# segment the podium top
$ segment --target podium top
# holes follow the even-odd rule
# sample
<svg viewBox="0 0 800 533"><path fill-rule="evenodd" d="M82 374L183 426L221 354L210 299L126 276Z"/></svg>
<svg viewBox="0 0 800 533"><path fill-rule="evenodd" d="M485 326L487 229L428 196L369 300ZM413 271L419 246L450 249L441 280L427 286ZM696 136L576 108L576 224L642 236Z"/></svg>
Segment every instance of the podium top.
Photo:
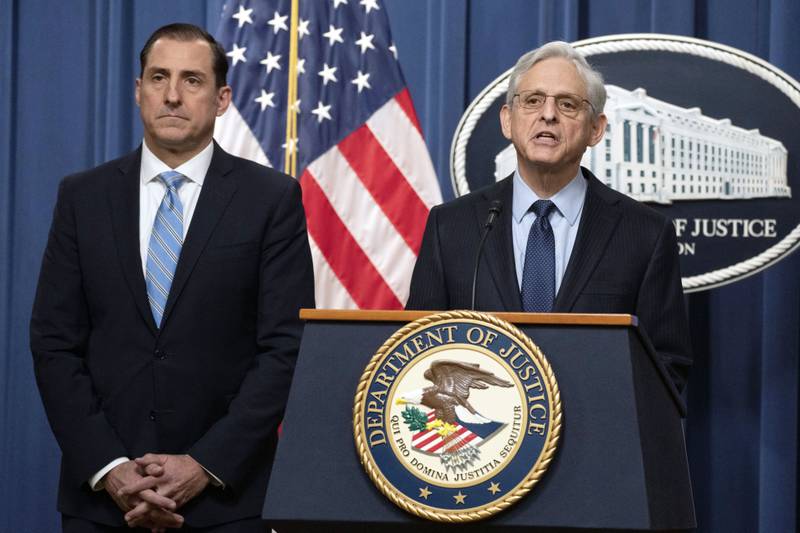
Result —
<svg viewBox="0 0 800 533"><path fill-rule="evenodd" d="M562 313L527 313L493 312L489 313L510 323L521 324L578 325L613 326L629 326L634 327L638 325L637 317L627 314L584 314ZM397 322L410 322L432 314L441 313L447 311L406 311L384 310L347 310L325 309L300 309L300 318L307 321L364 321Z"/></svg>

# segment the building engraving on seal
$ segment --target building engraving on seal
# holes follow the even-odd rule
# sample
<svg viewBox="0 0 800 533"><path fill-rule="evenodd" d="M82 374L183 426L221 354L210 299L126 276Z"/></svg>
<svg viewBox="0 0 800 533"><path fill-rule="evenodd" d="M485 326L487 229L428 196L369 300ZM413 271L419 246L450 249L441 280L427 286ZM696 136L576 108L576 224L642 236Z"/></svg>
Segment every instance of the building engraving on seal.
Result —
<svg viewBox="0 0 800 533"><path fill-rule="evenodd" d="M608 126L601 142L586 150L581 164L588 168L606 185L639 201L669 204L676 201L697 200L745 200L770 197L792 197L787 175L787 150L780 141L764 136L757 129L749 130L733 125L729 119L716 119L705 116L698 107L686 109L649 96L642 87L630 91L614 85L606 85L608 97L604 112L608 118ZM512 144L497 154L495 178L501 179L514 171L517 158Z"/></svg>

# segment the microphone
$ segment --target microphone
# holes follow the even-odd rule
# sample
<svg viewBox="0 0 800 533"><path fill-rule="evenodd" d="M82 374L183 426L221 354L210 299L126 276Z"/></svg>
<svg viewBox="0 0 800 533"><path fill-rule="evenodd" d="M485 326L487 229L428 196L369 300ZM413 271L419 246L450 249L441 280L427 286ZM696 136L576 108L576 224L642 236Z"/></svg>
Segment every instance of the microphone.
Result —
<svg viewBox="0 0 800 533"><path fill-rule="evenodd" d="M489 210L487 218L483 226L484 230L477 250L474 269L472 286L471 305L470 309L474 311L475 307L476 288L478 272L482 250L486 239L502 209L502 202L499 200L492 200Z"/></svg>

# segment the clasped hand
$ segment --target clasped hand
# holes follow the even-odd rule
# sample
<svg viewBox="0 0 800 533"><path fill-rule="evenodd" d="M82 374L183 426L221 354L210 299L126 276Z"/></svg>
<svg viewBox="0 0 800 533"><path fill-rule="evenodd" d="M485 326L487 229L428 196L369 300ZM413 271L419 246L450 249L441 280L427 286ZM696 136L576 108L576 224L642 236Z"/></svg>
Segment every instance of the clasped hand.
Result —
<svg viewBox="0 0 800 533"><path fill-rule="evenodd" d="M194 459L187 455L148 454L117 466L108 473L105 479L105 489L125 513L125 520L129 527L145 527L155 533L159 533L168 528L180 528L183 524L184 518L175 512L205 489L209 482L209 476L205 471Z"/></svg>

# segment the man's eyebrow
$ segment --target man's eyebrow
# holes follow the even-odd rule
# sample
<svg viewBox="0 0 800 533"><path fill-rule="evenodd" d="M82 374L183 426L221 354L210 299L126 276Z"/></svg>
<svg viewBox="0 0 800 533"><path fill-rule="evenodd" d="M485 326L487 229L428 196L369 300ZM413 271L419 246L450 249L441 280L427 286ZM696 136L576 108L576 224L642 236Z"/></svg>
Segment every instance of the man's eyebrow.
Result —
<svg viewBox="0 0 800 533"><path fill-rule="evenodd" d="M205 78L206 74L205 73L201 71L191 70L181 70L179 74L183 77L192 77Z"/></svg>
<svg viewBox="0 0 800 533"><path fill-rule="evenodd" d="M178 74L182 77L192 77L205 78L208 76L203 71L191 70L180 70ZM153 74L157 73L164 74L172 74L171 70L165 67L151 66L146 68L145 72L149 74Z"/></svg>

